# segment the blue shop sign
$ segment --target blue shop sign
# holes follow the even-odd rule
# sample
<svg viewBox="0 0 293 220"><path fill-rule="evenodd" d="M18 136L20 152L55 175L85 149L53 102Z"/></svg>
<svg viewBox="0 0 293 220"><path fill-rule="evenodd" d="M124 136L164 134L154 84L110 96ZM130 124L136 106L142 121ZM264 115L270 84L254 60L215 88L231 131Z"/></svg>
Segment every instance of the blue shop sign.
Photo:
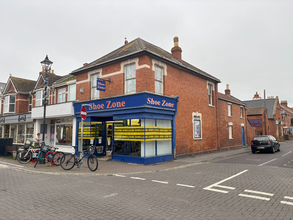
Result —
<svg viewBox="0 0 293 220"><path fill-rule="evenodd" d="M96 89L101 91L105 91L106 86L106 82L101 80L97 79L97 88Z"/></svg>
<svg viewBox="0 0 293 220"><path fill-rule="evenodd" d="M139 107L149 107L162 109L167 110L176 111L177 107L178 97L171 98L163 96L151 94L149 93L140 93L136 94L128 95L123 96L105 99L103 99L92 101L86 102L86 103L91 105L91 107L86 107L88 112L88 113L93 112L109 110L115 110L132 108ZM74 106L76 114L80 112L81 106L84 103L76 103Z"/></svg>

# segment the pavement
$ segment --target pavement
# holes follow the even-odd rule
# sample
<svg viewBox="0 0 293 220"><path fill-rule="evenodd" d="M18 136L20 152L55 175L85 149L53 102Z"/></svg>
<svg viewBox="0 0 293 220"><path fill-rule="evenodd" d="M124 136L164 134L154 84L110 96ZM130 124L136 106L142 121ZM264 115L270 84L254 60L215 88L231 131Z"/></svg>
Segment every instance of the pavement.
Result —
<svg viewBox="0 0 293 220"><path fill-rule="evenodd" d="M11 157L10 158L0 157L0 167L9 167L17 169L21 169L25 171L38 172L60 175L61 174L68 174L79 175L84 174L107 175L115 174L132 173L155 172L161 170L172 169L176 169L199 164L209 163L216 160L233 156L240 154L247 153L251 151L250 147L242 147L244 148L208 153L200 154L195 156L191 156L177 159L172 161L148 165L137 164L121 162L110 160L106 158L98 158L98 168L96 172L92 172L88 169L85 158L84 162L83 169L78 168L75 166L70 171L65 170L60 166L53 166L48 162L45 164L38 164L34 169L34 163L30 162L27 164L21 164L16 160Z"/></svg>

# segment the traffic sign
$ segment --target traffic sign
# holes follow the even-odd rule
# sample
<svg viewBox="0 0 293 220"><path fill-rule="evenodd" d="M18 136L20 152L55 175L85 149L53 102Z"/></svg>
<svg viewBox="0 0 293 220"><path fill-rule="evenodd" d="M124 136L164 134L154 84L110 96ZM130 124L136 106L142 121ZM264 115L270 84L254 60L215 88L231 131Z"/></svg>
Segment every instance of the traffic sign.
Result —
<svg viewBox="0 0 293 220"><path fill-rule="evenodd" d="M80 113L82 120L85 120L87 116L87 111L85 107L83 106L81 109Z"/></svg>

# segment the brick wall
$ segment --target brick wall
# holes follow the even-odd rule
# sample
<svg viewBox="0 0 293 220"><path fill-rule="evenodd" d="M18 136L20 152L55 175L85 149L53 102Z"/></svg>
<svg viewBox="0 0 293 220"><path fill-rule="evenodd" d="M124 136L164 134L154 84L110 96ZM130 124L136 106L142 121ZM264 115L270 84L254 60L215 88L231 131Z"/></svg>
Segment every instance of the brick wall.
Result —
<svg viewBox="0 0 293 220"><path fill-rule="evenodd" d="M18 94L20 93L16 94L15 111L16 114L23 113L27 113L28 111L29 100L28 95Z"/></svg>

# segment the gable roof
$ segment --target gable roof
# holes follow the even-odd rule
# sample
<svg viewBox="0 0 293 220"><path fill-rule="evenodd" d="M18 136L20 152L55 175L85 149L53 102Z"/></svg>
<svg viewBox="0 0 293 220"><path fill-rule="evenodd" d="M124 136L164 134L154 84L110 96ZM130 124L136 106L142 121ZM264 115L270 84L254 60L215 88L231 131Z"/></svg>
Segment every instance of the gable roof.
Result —
<svg viewBox="0 0 293 220"><path fill-rule="evenodd" d="M134 40L119 48L100 58L82 67L71 72L74 75L79 73L82 71L89 70L100 66L106 64L135 55L145 52L151 54L168 62L181 67L187 69L200 76L216 82L220 82L220 80L213 76L201 70L182 60L181 63L172 57L172 54L140 38Z"/></svg>
<svg viewBox="0 0 293 220"><path fill-rule="evenodd" d="M6 85L4 92L4 94L7 93L14 93L29 94L30 91L32 91L36 83L36 81L26 79L10 76ZM14 90L8 91L8 87L9 88L12 83Z"/></svg>
<svg viewBox="0 0 293 220"><path fill-rule="evenodd" d="M218 93L218 99L222 100L236 104L245 106L245 104L241 101L233 96L224 94L219 92Z"/></svg>
<svg viewBox="0 0 293 220"><path fill-rule="evenodd" d="M34 90L37 89L44 88L45 86L45 74L46 74L45 72L41 72L39 76L38 80L34 88ZM52 86L54 82L55 82L62 78L62 76L59 76L52 73L47 73L47 78L48 82L47 86Z"/></svg>
<svg viewBox="0 0 293 220"><path fill-rule="evenodd" d="M273 99L265 99L267 111L268 111L268 117L269 119L273 119L276 113L276 110L278 102L278 97L277 97ZM247 108L249 109L252 108L257 108L264 107L264 99L261 99L257 100L243 101L243 103L245 103Z"/></svg>

